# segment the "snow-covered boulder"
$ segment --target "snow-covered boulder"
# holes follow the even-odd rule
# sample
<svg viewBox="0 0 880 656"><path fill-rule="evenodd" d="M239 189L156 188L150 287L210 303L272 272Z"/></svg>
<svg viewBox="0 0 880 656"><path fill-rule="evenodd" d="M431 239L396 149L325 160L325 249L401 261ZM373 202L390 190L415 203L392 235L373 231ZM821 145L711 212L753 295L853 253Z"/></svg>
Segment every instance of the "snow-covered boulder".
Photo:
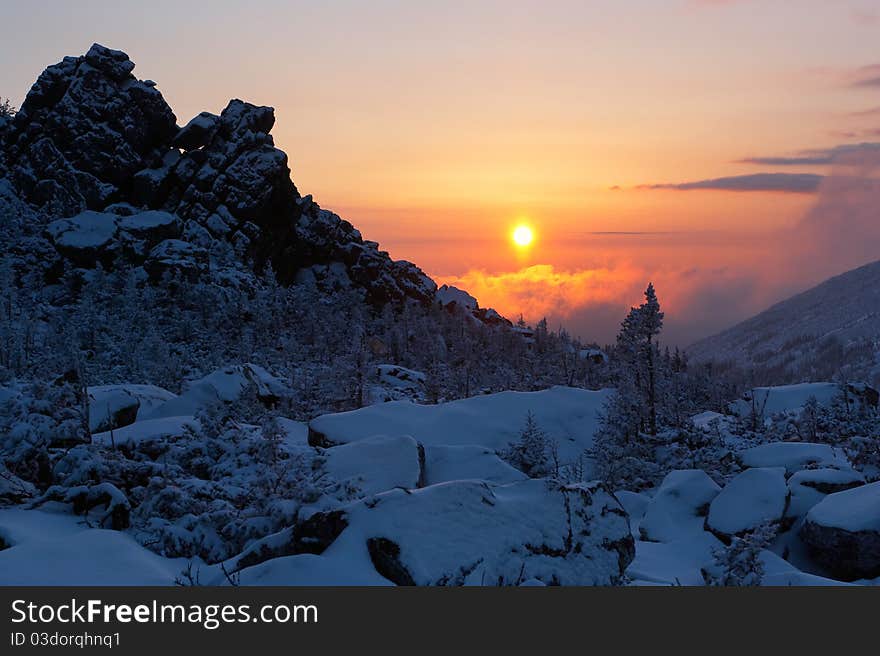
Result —
<svg viewBox="0 0 880 656"><path fill-rule="evenodd" d="M145 211L122 217L117 221L117 225L125 240L129 241L134 240L143 241L147 247L152 247L166 239L176 238L181 232L181 222L179 218L172 214L162 211Z"/></svg>
<svg viewBox="0 0 880 656"><path fill-rule="evenodd" d="M400 585L516 585L530 579L564 585L606 585L618 582L635 554L625 511L610 492L600 483L563 486L544 480L530 480L494 488L478 481L461 481L436 485L412 491L394 490L346 507L341 511L313 515L297 537L300 542L322 544L335 536L334 545L350 550L351 558L362 558L365 552L380 575Z"/></svg>
<svg viewBox="0 0 880 656"><path fill-rule="evenodd" d="M400 401L375 405L353 411L320 416L310 422L309 442L314 446L329 446L357 441L376 435L411 435L426 447L442 445L449 446L477 445L498 452L505 450L518 438L530 409L537 425L557 443L561 462L572 462L582 455L585 449L592 447L598 414L609 394L608 390L594 391L559 386L537 392L502 392L433 405L421 405Z"/></svg>
<svg viewBox="0 0 880 656"><path fill-rule="evenodd" d="M858 472L850 469L837 469L823 468L799 471L789 478L790 502L785 515L792 517L801 517L828 495L866 484L864 476Z"/></svg>
<svg viewBox="0 0 880 656"><path fill-rule="evenodd" d="M706 523L707 528L718 535L729 536L740 534L756 528L762 524L770 522L778 522L783 518L788 498L784 467L747 469L731 480L711 502Z"/></svg>
<svg viewBox="0 0 880 656"><path fill-rule="evenodd" d="M127 426L111 431L92 434L93 443L105 446L115 446L139 444L145 442L166 440L170 438L179 438L183 436L188 428L195 428L199 424L190 416L173 416L153 419L141 420Z"/></svg>
<svg viewBox="0 0 880 656"><path fill-rule="evenodd" d="M99 386L88 388L89 402L89 428L92 433L113 430L134 423L137 417L141 401L122 386Z"/></svg>
<svg viewBox="0 0 880 656"><path fill-rule="evenodd" d="M473 311L478 309L478 304L477 299L469 294L465 291L445 284L438 288L435 297L437 303L443 307L458 308Z"/></svg>
<svg viewBox="0 0 880 656"><path fill-rule="evenodd" d="M425 447L425 483L429 485L457 480L480 480L495 484L505 484L527 479L526 474L512 467L504 461L493 451L477 445L447 446L437 446Z"/></svg>
<svg viewBox="0 0 880 656"><path fill-rule="evenodd" d="M702 470L675 470L666 475L655 495L648 505L640 524L641 540L663 542L669 542L704 530L705 519L711 502L722 489Z"/></svg>
<svg viewBox="0 0 880 656"><path fill-rule="evenodd" d="M739 458L744 467L784 467L789 475L804 469L821 467L828 468L850 469L851 465L842 451L825 444L821 444L801 442L774 442L753 447L741 453Z"/></svg>
<svg viewBox="0 0 880 656"><path fill-rule="evenodd" d="M203 147L208 144L219 126L220 122L220 117L209 112L202 112L187 123L177 134L172 141L172 145L183 150L191 150Z"/></svg>
<svg viewBox="0 0 880 656"><path fill-rule="evenodd" d="M846 580L880 577L880 481L828 495L808 512L800 532L800 537L807 546L812 557L836 577Z"/></svg>
<svg viewBox="0 0 880 656"><path fill-rule="evenodd" d="M360 495L368 496L396 488L410 489L424 486L422 461L424 457L419 445L412 437L406 436L391 437L383 436L376 436L365 440L331 448L323 452L325 471L340 484L355 488Z"/></svg>
<svg viewBox="0 0 880 656"><path fill-rule="evenodd" d="M186 241L175 239L166 239L154 247L149 253L143 265L145 270L153 280L160 280L166 275L177 275L189 280L195 280L208 269L208 252L204 249Z"/></svg>
<svg viewBox="0 0 880 656"><path fill-rule="evenodd" d="M93 266L98 260L107 265L106 258L114 255L119 244L115 239L117 230L116 215L92 211L85 211L75 216L54 221L48 224L46 231L59 252L80 266Z"/></svg>
<svg viewBox="0 0 880 656"><path fill-rule="evenodd" d="M277 378L258 365L247 363L239 365L232 365L219 369L204 377L190 383L186 391L179 396L169 400L143 416L144 419L193 415L199 410L218 402L232 402L238 400L246 390L253 389L258 399L266 405L273 405L286 391L285 385Z"/></svg>

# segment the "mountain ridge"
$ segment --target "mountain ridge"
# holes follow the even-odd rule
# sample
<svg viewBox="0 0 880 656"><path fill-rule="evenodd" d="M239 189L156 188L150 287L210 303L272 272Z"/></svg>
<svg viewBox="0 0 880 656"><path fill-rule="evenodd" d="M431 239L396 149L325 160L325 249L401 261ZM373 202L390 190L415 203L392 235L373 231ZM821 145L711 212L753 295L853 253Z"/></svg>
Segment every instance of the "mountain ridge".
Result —
<svg viewBox="0 0 880 656"><path fill-rule="evenodd" d="M826 379L836 376L865 379L877 384L880 373L877 364L877 337L880 333L880 259L834 276L813 287L781 301L752 317L717 334L697 341L686 349L692 361L726 363L745 371L759 384L774 384Z"/></svg>

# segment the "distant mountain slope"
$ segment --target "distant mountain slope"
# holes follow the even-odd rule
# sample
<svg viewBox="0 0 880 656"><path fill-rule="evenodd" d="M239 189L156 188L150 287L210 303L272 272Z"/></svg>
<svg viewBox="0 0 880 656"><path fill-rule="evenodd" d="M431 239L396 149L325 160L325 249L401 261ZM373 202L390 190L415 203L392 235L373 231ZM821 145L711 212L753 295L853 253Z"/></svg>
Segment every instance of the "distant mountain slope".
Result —
<svg viewBox="0 0 880 656"><path fill-rule="evenodd" d="M876 382L880 375L877 353L880 342L880 260L836 276L813 288L779 303L765 311L717 335L702 340L686 349L693 363L711 361L729 363L746 371L754 383L771 384L828 379L837 374Z"/></svg>

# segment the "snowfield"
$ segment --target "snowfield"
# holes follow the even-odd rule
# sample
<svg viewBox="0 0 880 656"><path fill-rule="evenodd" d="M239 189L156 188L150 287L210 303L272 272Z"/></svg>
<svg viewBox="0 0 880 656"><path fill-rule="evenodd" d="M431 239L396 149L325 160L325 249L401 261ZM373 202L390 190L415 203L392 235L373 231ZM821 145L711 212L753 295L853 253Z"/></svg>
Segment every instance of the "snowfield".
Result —
<svg viewBox="0 0 880 656"><path fill-rule="evenodd" d="M67 503L56 501L0 509L0 585L168 585L173 583L211 585L603 585L625 582L635 585L703 585L730 541L769 522L781 527L778 538L757 551L764 585L839 585L854 577L831 578L815 540L840 529L853 536L880 535L879 483L865 485L865 477L853 469L844 452L824 444L781 442L746 447L735 455L743 471L720 485L700 469L671 471L655 490L611 492L599 483L564 484L547 479L531 479L502 458L530 411L563 458L574 459L590 448L602 405L612 392L557 387L534 393L505 392L434 405L398 401L320 417L309 423L278 419L279 445L290 458L306 457L321 484L319 496L299 507L299 525L247 543L245 549L222 566L194 558L166 557L141 545L150 539L147 526L114 531L103 527L98 508L78 517ZM261 367L226 367L193 383L180 397L150 386L119 385L90 388L93 401L107 398L110 409L134 401L134 422L93 436L103 447L150 448L169 440L181 449L199 433L199 413L220 398L232 402L242 395L250 378L267 397L281 384ZM783 413L800 406L825 385L768 390L775 410ZM706 430L731 418L712 412L694 419ZM858 561L854 570L871 572L871 564Z"/></svg>

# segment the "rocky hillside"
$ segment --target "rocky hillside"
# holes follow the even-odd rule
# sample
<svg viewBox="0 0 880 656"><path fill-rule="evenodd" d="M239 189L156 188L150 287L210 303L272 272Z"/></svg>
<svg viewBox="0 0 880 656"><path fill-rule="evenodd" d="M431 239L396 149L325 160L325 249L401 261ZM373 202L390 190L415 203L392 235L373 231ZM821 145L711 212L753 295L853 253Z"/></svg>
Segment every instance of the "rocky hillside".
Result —
<svg viewBox="0 0 880 656"><path fill-rule="evenodd" d="M711 361L728 363L747 372L752 382L760 384L776 384L828 379L840 374L851 380L866 380L876 386L880 372L878 364L878 336L880 332L880 262L874 262L832 278L811 289L779 303L765 311L719 334L698 342L687 349L692 361Z"/></svg>
<svg viewBox="0 0 880 656"><path fill-rule="evenodd" d="M41 73L14 119L0 121L0 190L8 207L16 200L27 202L28 228L37 239L47 238L40 257L49 281L63 269L63 259L85 268L100 261L106 268L121 257L143 266L152 277L169 273L196 277L210 267L233 266L262 272L269 264L284 285L304 276L326 286L361 288L373 304L406 298L432 302L436 286L416 265L391 259L375 242L366 241L351 224L317 205L309 196L301 196L291 179L287 154L275 147L270 133L275 120L273 109L233 99L219 115L203 112L182 127L153 81L137 79L132 73L135 65L125 53L94 44L84 56L66 58ZM5 219L10 222L16 213L7 209Z"/></svg>

